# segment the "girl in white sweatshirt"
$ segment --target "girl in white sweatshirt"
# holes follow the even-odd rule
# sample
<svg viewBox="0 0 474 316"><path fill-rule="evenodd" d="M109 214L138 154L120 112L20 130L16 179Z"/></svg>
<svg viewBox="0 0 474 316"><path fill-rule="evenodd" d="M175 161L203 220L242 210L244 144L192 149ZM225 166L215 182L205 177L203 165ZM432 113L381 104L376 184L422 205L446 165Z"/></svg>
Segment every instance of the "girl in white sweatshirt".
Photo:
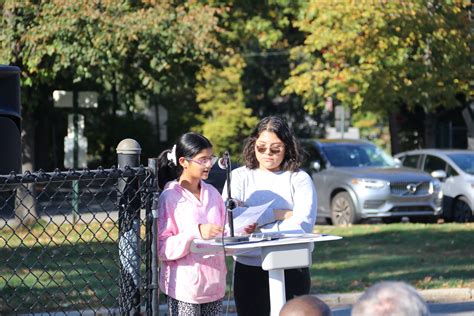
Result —
<svg viewBox="0 0 474 316"><path fill-rule="evenodd" d="M299 145L293 132L282 118L272 116L262 119L246 142L243 153L245 166L236 169L232 171L231 191L232 197L241 205L234 210L234 217L238 217L249 206L261 205L273 201L271 205L258 220L258 224L262 232L289 230L303 230L308 233L312 233L317 214L317 196L312 180L308 174L299 169L302 161L302 155ZM255 315L270 315L270 304L268 272L261 268L261 258L259 252L249 252L235 257L234 280L234 295L238 316ZM289 300L296 296L308 294L310 290L310 276L308 268L285 270L286 299ZM224 187L224 200L228 191Z"/></svg>

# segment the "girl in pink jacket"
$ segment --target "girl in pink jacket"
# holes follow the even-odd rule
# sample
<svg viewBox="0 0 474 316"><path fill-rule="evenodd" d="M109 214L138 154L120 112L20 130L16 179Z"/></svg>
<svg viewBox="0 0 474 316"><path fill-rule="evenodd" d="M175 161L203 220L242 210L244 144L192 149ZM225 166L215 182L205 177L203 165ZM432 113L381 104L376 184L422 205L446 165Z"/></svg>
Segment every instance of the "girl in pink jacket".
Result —
<svg viewBox="0 0 474 316"><path fill-rule="evenodd" d="M226 281L226 270L225 259L223 255L205 256L190 252L190 245L193 239L210 239L222 235L225 222L225 207L222 197L214 187L202 180L207 179L212 166L217 160L212 151L212 146L208 139L198 133L185 133L171 150L166 150L159 155L158 185L163 189L158 201L159 223L158 250L161 263L159 287L167 296L169 315L218 315L222 313L222 299L225 295Z"/></svg>

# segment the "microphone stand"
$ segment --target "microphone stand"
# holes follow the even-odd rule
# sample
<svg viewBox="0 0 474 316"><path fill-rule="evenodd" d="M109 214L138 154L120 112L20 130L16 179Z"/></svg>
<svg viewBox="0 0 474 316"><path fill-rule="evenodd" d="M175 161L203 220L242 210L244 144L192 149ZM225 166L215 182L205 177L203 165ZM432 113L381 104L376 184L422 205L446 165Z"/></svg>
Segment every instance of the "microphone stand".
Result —
<svg viewBox="0 0 474 316"><path fill-rule="evenodd" d="M230 156L227 150L224 154L225 159L226 163L226 171L227 193L227 198L225 204L229 222L230 233L230 237L234 237L233 213L233 209L234 210L236 206L234 201L231 196L231 176L230 178L231 167Z"/></svg>
<svg viewBox="0 0 474 316"><path fill-rule="evenodd" d="M224 154L224 160L226 163L225 168L226 166L226 171L227 193L227 198L225 204L228 217L230 232L230 236L226 237L222 237L224 242L234 242L247 241L250 239L246 236L234 236L233 210L235 209L236 205L231 195L231 175L230 177L231 169L231 162L229 152L226 151Z"/></svg>

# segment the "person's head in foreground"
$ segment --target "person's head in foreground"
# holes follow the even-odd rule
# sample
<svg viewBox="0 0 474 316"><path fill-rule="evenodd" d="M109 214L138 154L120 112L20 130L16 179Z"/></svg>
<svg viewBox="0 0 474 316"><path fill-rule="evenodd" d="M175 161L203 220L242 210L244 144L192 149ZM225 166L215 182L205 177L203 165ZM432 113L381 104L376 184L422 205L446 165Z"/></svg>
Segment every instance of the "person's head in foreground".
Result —
<svg viewBox="0 0 474 316"><path fill-rule="evenodd" d="M330 316L332 315L331 311L329 307L326 303L315 296L311 295L303 295L290 300L283 306L280 312L279 316Z"/></svg>
<svg viewBox="0 0 474 316"><path fill-rule="evenodd" d="M353 306L351 316L387 316L391 315L396 316L423 316L430 315L427 305L421 296L417 292L415 288L408 284L403 282L385 281L373 284L357 301Z"/></svg>

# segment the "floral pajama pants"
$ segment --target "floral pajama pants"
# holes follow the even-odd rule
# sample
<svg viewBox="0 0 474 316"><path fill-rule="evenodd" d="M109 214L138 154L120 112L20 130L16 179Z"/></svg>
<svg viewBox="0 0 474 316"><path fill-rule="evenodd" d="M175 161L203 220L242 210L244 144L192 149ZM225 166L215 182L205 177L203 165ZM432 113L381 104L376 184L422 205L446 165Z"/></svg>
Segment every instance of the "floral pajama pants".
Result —
<svg viewBox="0 0 474 316"><path fill-rule="evenodd" d="M169 316L215 316L222 315L223 309L223 305L222 300L206 303L201 304L197 304L189 303L177 300L171 297L167 296L168 310Z"/></svg>

